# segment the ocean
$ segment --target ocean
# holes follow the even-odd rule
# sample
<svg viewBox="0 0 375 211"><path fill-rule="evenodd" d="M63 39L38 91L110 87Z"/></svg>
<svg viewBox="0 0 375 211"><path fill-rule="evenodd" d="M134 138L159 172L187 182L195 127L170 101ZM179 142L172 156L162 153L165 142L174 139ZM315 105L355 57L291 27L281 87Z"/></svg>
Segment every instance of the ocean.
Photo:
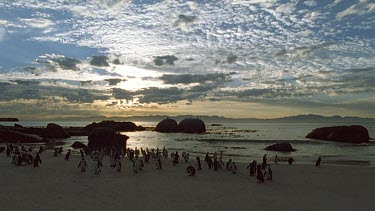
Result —
<svg viewBox="0 0 375 211"><path fill-rule="evenodd" d="M353 144L332 142L313 140L305 138L307 134L317 127L340 125L353 125L346 123L223 123L222 126L212 126L207 122L207 133L203 134L161 133L152 131L126 132L122 133L128 136L127 146L131 148L161 148L166 147L169 153L175 151L185 151L190 153L191 160L197 156L204 156L206 152L217 153L223 152L224 159L232 158L234 161L243 162L249 162L253 160L260 160L265 153L271 161L276 154L283 161L290 157L294 158L296 163L309 163L313 164L320 155L324 163L351 165L364 165L375 166L375 141L364 144ZM265 147L282 141L288 141L297 151L287 153L264 151ZM87 137L71 137L73 138L59 140L55 146L62 146L67 149L75 140L87 144ZM16 123L26 126L46 126L50 121L21 121ZM84 126L92 122L77 122L61 121L56 123L62 126ZM375 123L360 123L368 129L370 137L375 138ZM156 126L157 122L135 122L136 124L149 127ZM13 125L15 122L0 122L0 125Z"/></svg>

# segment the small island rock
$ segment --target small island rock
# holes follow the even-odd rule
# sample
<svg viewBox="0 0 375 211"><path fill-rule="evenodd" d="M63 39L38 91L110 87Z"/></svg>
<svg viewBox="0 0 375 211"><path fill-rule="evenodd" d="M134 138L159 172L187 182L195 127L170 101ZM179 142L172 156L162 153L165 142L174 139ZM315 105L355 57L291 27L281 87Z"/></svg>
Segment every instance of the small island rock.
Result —
<svg viewBox="0 0 375 211"><path fill-rule="evenodd" d="M343 126L323 127L315 129L306 136L306 138L316 139L321 140L338 142L351 143L358 143L369 142L369 135L368 131L365 127L358 125L354 125L350 126Z"/></svg>
<svg viewBox="0 0 375 211"><path fill-rule="evenodd" d="M78 141L76 141L70 146L73 148L77 148L75 149L80 148L84 148L88 147L84 144Z"/></svg>
<svg viewBox="0 0 375 211"><path fill-rule="evenodd" d="M290 143L286 142L280 142L282 143L277 143L266 147L265 150L270 151L274 151L287 152L291 152L296 150L294 149L293 148Z"/></svg>
<svg viewBox="0 0 375 211"><path fill-rule="evenodd" d="M173 119L167 118L158 123L155 130L158 132L167 133L179 132L178 131L178 127L177 122Z"/></svg>
<svg viewBox="0 0 375 211"><path fill-rule="evenodd" d="M53 123L49 123L46 128L42 131L40 135L44 138L70 138L70 136L66 130L64 128L57 124Z"/></svg>

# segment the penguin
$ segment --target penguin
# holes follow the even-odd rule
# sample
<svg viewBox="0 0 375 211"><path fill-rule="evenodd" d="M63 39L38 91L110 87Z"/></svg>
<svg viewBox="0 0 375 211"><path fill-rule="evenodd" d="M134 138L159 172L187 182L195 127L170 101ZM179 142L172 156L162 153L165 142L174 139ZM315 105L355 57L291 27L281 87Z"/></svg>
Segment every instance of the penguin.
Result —
<svg viewBox="0 0 375 211"><path fill-rule="evenodd" d="M68 161L71 154L71 150L69 148L68 152L65 157L65 160Z"/></svg>
<svg viewBox="0 0 375 211"><path fill-rule="evenodd" d="M198 157L196 157L197 165L198 169L196 170L201 170L202 169L201 166L200 158Z"/></svg>
<svg viewBox="0 0 375 211"><path fill-rule="evenodd" d="M321 157L319 157L316 162L315 168L316 167L320 167L321 159Z"/></svg>
<svg viewBox="0 0 375 211"><path fill-rule="evenodd" d="M121 163L121 162L118 158L115 162L114 166L115 166L117 172L121 172L121 166L122 168Z"/></svg>
<svg viewBox="0 0 375 211"><path fill-rule="evenodd" d="M257 165L257 175L258 183L264 183L265 182L263 173L262 173L261 169L261 165Z"/></svg>
<svg viewBox="0 0 375 211"><path fill-rule="evenodd" d="M58 149L55 149L54 151L54 155L52 156L57 157L58 155Z"/></svg>
<svg viewBox="0 0 375 211"><path fill-rule="evenodd" d="M217 158L214 158L213 167L214 165L214 171L217 171L218 169L218 163Z"/></svg>
<svg viewBox="0 0 375 211"><path fill-rule="evenodd" d="M41 165L42 161L40 158L40 157L38 152L34 160L34 167L39 167L39 162Z"/></svg>
<svg viewBox="0 0 375 211"><path fill-rule="evenodd" d="M78 169L79 167L81 172L86 172L86 169L88 166L85 160L84 159L83 157L78 166Z"/></svg>

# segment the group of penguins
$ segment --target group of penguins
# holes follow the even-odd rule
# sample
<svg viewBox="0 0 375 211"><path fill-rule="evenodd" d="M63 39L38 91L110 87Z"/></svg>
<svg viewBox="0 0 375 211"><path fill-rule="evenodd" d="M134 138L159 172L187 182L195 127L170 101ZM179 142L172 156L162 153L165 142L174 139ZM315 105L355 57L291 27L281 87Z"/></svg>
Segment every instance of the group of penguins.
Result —
<svg viewBox="0 0 375 211"><path fill-rule="evenodd" d="M21 146L21 150L16 146L9 145L9 146L1 151L5 151L8 157L12 154L14 154L12 164L19 166L26 164L33 164L34 167L38 167L42 162L40 154L45 150L42 145L34 158L30 153L33 151L31 146L27 151L24 146ZM250 163L247 167L250 176L256 176L258 183L263 183L267 180L271 181L273 176L271 167L267 160L267 154L265 154L261 165L255 160ZM149 163L150 157L154 158L156 161L156 169L162 169L162 165L161 158L168 159L168 152L164 146L162 152L152 149L152 151L140 149L145 160L145 163ZM137 173L143 170L144 166L145 166L143 160L138 159L139 151L137 148L134 150L128 148L126 155L133 164L133 173ZM205 158L205 162L207 163L209 169L216 171L224 168L224 163L222 160L222 151L219 157L216 152L211 157L207 151ZM94 175L99 175L103 166L103 159L106 154L102 151L93 151L90 155L93 162ZM115 168L117 172L121 172L122 165L121 162L121 155L115 149L109 153L110 159L110 167ZM78 165L81 172L86 172L88 165L85 159L86 153L82 150L80 150L81 160ZM226 170L234 174L237 174L237 166L230 158L225 166ZM176 152L171 154L173 166L178 165L179 155L177 150ZM186 169L187 174L193 177L196 173L195 167L190 165ZM196 164L197 170L201 170L202 168L200 157L196 157ZM189 161L189 153L185 152L182 152L182 156L187 164ZM54 157L56 157L63 152L62 147L54 150ZM71 154L71 150L69 149L64 159L68 161ZM315 166L320 168L321 157L319 157ZM292 164L295 159L289 158L287 163ZM278 164L277 154L273 163Z"/></svg>

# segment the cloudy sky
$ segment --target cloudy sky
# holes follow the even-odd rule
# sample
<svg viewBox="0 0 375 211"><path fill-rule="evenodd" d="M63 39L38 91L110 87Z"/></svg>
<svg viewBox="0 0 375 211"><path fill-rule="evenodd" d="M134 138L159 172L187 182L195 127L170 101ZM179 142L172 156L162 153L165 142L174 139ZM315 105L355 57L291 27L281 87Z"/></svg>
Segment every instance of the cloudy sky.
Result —
<svg viewBox="0 0 375 211"><path fill-rule="evenodd" d="M46 118L107 115L112 116L152 115L160 114L175 115L186 114L268 118L311 113L331 116L332 115L375 117L375 3L371 0L297 0L291 1L277 0L105 0L1 0L0 8L0 117Z"/></svg>

